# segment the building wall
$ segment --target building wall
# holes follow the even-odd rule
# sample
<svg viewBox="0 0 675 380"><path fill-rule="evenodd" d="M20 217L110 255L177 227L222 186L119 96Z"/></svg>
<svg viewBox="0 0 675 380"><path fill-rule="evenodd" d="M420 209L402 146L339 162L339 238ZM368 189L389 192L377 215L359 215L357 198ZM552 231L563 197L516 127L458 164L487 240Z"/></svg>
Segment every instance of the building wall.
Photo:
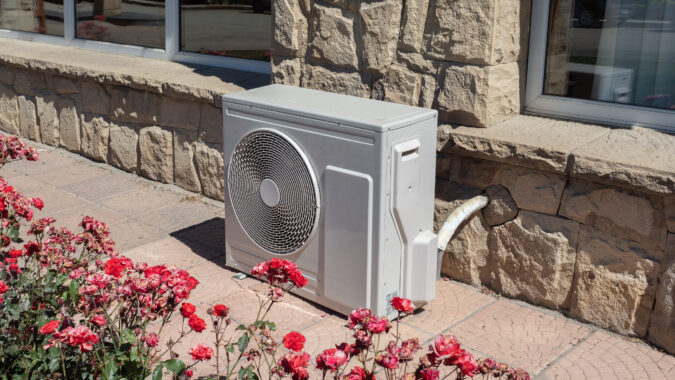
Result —
<svg viewBox="0 0 675 380"><path fill-rule="evenodd" d="M530 0L407 0L358 1L350 0L302 1L281 0L273 2L274 39L273 43L272 80L276 82L437 109L440 121L483 127L488 127L519 113L522 108L529 24Z"/></svg>

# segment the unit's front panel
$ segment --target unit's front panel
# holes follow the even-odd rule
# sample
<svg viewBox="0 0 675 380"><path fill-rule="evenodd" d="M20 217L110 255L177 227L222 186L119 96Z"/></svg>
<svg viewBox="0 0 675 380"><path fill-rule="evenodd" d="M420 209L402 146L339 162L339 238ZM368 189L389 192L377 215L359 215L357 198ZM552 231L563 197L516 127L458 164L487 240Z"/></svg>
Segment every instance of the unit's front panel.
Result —
<svg viewBox="0 0 675 380"><path fill-rule="evenodd" d="M225 103L224 108L224 151L226 166L226 237L227 265L247 272L257 263L275 257L293 260L303 271L310 282L300 294L346 314L355 307L374 307L373 290L377 275L372 259L378 249L379 241L373 241L373 236L380 236L379 195L382 190L382 182L378 175L381 171L383 146L380 142L383 134L251 107ZM268 220L277 220L285 229L268 224L270 236L286 230L290 238L302 234L300 230L305 224L294 222L300 216L288 210L306 209L292 204L307 201L301 197L286 197L284 192L293 187L295 181L298 187L308 191L305 176L298 167L297 157L268 153L273 156L258 160L253 156L247 158L251 161L239 173L247 173L256 178L241 184L228 177L229 163L242 141L248 141L256 131L268 131L284 137L306 159L308 167L317 183L317 224L305 244L299 247L283 245L283 234L265 244L255 234L262 232L251 223L251 218L261 216L263 227ZM251 208L260 208L245 215L235 198L243 194L259 201ZM271 159L276 162L265 164L265 168L255 167L258 161L263 162ZM279 177L279 173L290 178ZM267 155L263 149L260 154Z"/></svg>

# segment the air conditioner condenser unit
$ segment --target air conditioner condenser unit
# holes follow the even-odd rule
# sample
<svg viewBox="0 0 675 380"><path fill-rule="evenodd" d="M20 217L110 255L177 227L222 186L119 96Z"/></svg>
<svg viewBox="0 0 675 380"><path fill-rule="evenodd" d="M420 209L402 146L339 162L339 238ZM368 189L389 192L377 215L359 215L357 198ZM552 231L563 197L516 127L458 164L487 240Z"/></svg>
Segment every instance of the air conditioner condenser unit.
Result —
<svg viewBox="0 0 675 380"><path fill-rule="evenodd" d="M344 314L358 307L366 307L381 315L394 315L388 301L395 296L410 298L418 308L435 296L436 254L436 236L432 231L436 144L437 112L432 110L282 85L272 85L252 90L223 96L225 180L225 219L226 265L248 273L256 263L276 257L294 261L310 281L297 294Z"/></svg>

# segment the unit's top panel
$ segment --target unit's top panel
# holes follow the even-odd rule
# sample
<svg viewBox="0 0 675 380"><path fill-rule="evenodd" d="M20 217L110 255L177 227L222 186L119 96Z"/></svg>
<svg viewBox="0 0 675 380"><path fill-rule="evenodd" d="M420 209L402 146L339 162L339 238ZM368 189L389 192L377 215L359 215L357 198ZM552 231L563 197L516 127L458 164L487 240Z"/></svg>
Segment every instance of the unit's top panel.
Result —
<svg viewBox="0 0 675 380"><path fill-rule="evenodd" d="M275 84L246 91L223 96L223 103L233 103L287 113L339 124L343 124L380 132L398 128L435 117L438 111L392 103L289 86Z"/></svg>

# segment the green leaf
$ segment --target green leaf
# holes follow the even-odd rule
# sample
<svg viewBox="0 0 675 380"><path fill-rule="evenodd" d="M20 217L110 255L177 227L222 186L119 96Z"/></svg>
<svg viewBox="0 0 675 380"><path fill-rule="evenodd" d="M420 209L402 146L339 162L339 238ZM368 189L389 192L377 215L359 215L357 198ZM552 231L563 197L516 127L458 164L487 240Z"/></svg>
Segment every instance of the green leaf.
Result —
<svg viewBox="0 0 675 380"><path fill-rule="evenodd" d="M53 373L59 370L60 368L60 359L58 358L53 358L49 361L48 368L49 372L52 373Z"/></svg>
<svg viewBox="0 0 675 380"><path fill-rule="evenodd" d="M235 330L235 331L238 330L247 330L247 328L244 324L240 324Z"/></svg>
<svg viewBox="0 0 675 380"><path fill-rule="evenodd" d="M122 342L134 344L137 342L137 337L135 333L131 330L129 329L126 329L122 330L121 335Z"/></svg>
<svg viewBox="0 0 675 380"><path fill-rule="evenodd" d="M103 368L102 379L108 380L112 380L116 379L117 366L115 361L109 358L106 363L105 367Z"/></svg>
<svg viewBox="0 0 675 380"><path fill-rule="evenodd" d="M152 373L152 380L161 380L162 378L162 374L163 366L162 362L155 367L155 368Z"/></svg>
<svg viewBox="0 0 675 380"><path fill-rule="evenodd" d="M164 362L164 366L175 374L177 375L182 373L185 369L185 365L181 360L177 359L171 359Z"/></svg>
<svg viewBox="0 0 675 380"><path fill-rule="evenodd" d="M248 334L243 334L239 339L237 343L237 344L239 351L243 353L246 349L248 345L250 339Z"/></svg>
<svg viewBox="0 0 675 380"><path fill-rule="evenodd" d="M225 346L225 350L230 353L234 353L234 345L232 344L230 344Z"/></svg>

